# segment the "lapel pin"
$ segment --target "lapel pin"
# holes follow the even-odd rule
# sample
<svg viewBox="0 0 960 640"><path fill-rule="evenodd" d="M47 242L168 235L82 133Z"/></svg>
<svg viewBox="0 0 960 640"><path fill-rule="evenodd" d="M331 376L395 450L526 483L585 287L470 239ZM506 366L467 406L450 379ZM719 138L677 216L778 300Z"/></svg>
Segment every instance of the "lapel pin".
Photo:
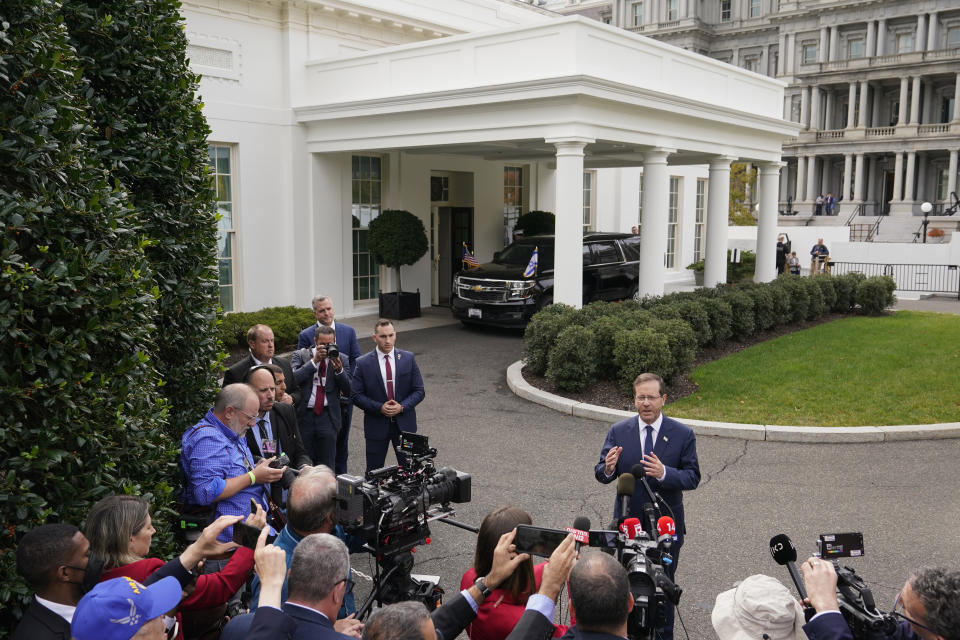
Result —
<svg viewBox="0 0 960 640"><path fill-rule="evenodd" d="M662 437L663 442L668 442L668 438L665 436Z"/></svg>

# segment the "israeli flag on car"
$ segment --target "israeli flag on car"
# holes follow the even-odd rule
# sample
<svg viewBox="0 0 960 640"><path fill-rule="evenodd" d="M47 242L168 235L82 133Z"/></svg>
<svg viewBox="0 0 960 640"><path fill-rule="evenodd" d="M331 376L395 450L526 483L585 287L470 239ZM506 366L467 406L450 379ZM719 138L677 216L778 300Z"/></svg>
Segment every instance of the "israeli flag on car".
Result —
<svg viewBox="0 0 960 640"><path fill-rule="evenodd" d="M533 251L527 266L523 273L523 277L527 278L535 276L538 266L538 247L535 247Z"/></svg>

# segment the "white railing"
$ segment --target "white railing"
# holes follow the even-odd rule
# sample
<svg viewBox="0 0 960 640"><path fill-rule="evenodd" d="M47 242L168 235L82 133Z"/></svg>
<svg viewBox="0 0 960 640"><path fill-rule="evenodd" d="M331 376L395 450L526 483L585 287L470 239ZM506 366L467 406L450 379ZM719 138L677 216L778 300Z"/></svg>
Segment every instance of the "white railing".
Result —
<svg viewBox="0 0 960 640"><path fill-rule="evenodd" d="M936 124L920 125L918 128L918 135L931 135L949 132L950 125L947 123Z"/></svg>
<svg viewBox="0 0 960 640"><path fill-rule="evenodd" d="M845 137L845 130L841 129L839 130L829 130L817 131L816 136L816 140L829 139L839 139Z"/></svg>
<svg viewBox="0 0 960 640"><path fill-rule="evenodd" d="M895 127L884 127L880 128L874 128L866 129L865 137L876 137L891 136L895 134Z"/></svg>

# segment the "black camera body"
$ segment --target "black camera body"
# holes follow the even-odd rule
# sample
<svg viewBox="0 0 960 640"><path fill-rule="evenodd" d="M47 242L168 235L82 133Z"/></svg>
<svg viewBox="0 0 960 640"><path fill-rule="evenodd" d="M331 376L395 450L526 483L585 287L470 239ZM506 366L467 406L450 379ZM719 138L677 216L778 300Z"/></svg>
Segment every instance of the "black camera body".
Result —
<svg viewBox="0 0 960 640"><path fill-rule="evenodd" d="M366 541L369 551L379 556L401 553L423 543L430 534L429 521L454 514L450 503L465 503L471 501L471 475L449 468L436 469L433 460L437 451L426 446L427 437L402 432L400 449L406 453L407 466L393 466L368 472L366 479L344 473L337 477L337 498L339 510L339 522L347 532Z"/></svg>
<svg viewBox="0 0 960 640"><path fill-rule="evenodd" d="M326 346L327 357L331 359L337 359L340 355L340 351L338 345L335 343L331 343Z"/></svg>
<svg viewBox="0 0 960 640"><path fill-rule="evenodd" d="M287 455L282 452L276 459L268 464L269 468L278 469L287 467L282 476L279 482L283 489L289 489L292 483L296 478L298 474L294 469L290 468L290 461Z"/></svg>

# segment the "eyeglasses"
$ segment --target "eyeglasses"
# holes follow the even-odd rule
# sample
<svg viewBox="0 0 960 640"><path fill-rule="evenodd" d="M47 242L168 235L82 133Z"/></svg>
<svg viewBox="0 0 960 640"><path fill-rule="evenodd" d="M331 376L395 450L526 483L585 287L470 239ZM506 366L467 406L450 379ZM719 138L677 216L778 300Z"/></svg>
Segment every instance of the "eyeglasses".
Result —
<svg viewBox="0 0 960 640"><path fill-rule="evenodd" d="M344 582L346 587L345 589L344 596L345 596L351 593L354 587L354 582L349 576L338 582Z"/></svg>
<svg viewBox="0 0 960 640"><path fill-rule="evenodd" d="M923 629L935 635L939 635L939 633L929 627L914 620L903 613L905 610L901 592L898 594L892 614L906 621L917 628Z"/></svg>
<svg viewBox="0 0 960 640"><path fill-rule="evenodd" d="M256 415L252 415L236 407L233 408L247 418L249 424L255 423L258 418Z"/></svg>
<svg viewBox="0 0 960 640"><path fill-rule="evenodd" d="M660 399L663 396L643 395L635 395L635 401L643 403L644 402L653 402Z"/></svg>
<svg viewBox="0 0 960 640"><path fill-rule="evenodd" d="M165 629L165 632L167 640L172 640L178 636L179 632L179 622L175 617L173 625Z"/></svg>

